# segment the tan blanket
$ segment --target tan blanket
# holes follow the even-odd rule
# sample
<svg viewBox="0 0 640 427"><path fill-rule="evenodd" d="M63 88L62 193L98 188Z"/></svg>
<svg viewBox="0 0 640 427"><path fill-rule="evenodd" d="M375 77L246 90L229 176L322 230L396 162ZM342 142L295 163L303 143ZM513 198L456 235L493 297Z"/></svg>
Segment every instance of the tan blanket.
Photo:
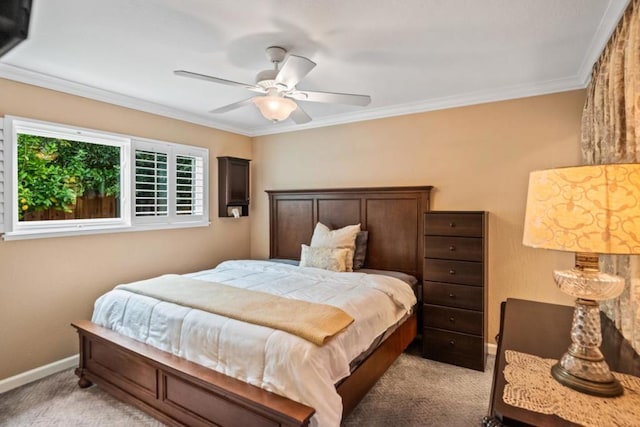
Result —
<svg viewBox="0 0 640 427"><path fill-rule="evenodd" d="M333 306L285 298L262 292L244 289L222 284L193 279L177 275L165 275L155 278L116 286L116 288L144 295L165 301L206 311L242 321L285 331L303 338L317 345L322 345L352 323L355 320L342 310Z"/></svg>

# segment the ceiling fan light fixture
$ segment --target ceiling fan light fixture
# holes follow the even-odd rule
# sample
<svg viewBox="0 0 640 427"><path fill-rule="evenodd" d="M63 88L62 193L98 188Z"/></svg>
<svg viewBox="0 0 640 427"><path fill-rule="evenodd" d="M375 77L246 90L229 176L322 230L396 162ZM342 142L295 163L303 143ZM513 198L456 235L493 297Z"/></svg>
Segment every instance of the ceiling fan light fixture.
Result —
<svg viewBox="0 0 640 427"><path fill-rule="evenodd" d="M291 118L295 124L306 124L312 119L296 101L304 101L320 103L335 103L359 106L367 106L371 101L371 96L344 93L309 91L299 91L296 86L317 64L307 58L287 53L286 49L276 46L271 46L266 49L267 56L274 65L274 69L261 71L256 75L256 84L248 84L184 70L174 70L175 75L192 78L241 88L264 95L246 99L216 108L209 112L216 114L229 112L245 106L253 102L264 117L273 122L278 122Z"/></svg>
<svg viewBox="0 0 640 427"><path fill-rule="evenodd" d="M290 99L274 95L267 95L253 98L253 102L265 118L272 121L277 122L287 119L293 111L297 108L297 104Z"/></svg>

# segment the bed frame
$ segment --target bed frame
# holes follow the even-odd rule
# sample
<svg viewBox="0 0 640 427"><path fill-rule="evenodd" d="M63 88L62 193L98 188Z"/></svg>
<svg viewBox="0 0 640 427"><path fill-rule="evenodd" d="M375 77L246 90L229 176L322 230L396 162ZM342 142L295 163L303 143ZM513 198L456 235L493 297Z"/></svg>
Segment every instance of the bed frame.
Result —
<svg viewBox="0 0 640 427"><path fill-rule="evenodd" d="M211 370L87 321L72 322L79 334L80 358L76 373L80 387L88 387L94 383L117 398L142 410L168 425L211 426L307 426L315 411L310 407ZM299 259L300 245L310 241L315 224L320 220L331 229L359 223L370 232L365 267L407 272L421 279L423 251L423 213L429 210L430 186L408 187L267 191L270 203L270 258ZM336 388L343 401L343 418L349 413L416 336L417 323L415 313L401 325L343 381Z"/></svg>

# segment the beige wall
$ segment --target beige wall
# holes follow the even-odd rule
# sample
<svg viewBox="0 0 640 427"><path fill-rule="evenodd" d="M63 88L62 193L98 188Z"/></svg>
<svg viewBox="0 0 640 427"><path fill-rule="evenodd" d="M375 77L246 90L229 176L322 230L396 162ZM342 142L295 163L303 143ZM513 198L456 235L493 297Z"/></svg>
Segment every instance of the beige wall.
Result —
<svg viewBox="0 0 640 427"><path fill-rule="evenodd" d="M580 118L585 92L581 90L557 94L444 110L290 133L253 138L251 251L254 258L268 257L268 200L264 190L273 189L420 185L433 185L432 210L486 210L490 212L489 251L489 342L493 342L499 326L499 303L508 297L571 304L571 299L557 290L552 278L552 269L571 268L573 261L571 254L527 248L521 245L528 174L532 170L579 164L579 146Z"/></svg>
<svg viewBox="0 0 640 427"><path fill-rule="evenodd" d="M0 241L0 380L78 353L77 336L69 324L73 320L90 318L95 298L119 283L171 272L180 273L213 267L223 259L246 258L250 253L250 232L249 219L232 220L217 218L217 156L226 155L251 158L250 138L158 116L0 79L0 116L7 114L209 148L210 159L210 216L212 223L210 227L176 230L139 232L15 241Z"/></svg>
<svg viewBox="0 0 640 427"><path fill-rule="evenodd" d="M268 202L264 189L415 185L433 185L432 209L490 210L489 338L497 334L499 302L509 296L569 304L571 300L556 290L550 275L553 268L570 268L572 255L522 247L521 242L528 172L532 170L579 163L579 120L585 91L579 91L377 120L263 137L249 138L158 116L0 79L0 116L7 114L205 147L210 149L210 228L201 228L0 242L0 380L77 353L77 338L69 322L90 317L95 298L119 283L169 272L179 273L212 267L224 259L268 256ZM252 216L238 220L217 218L216 156L229 155L252 159Z"/></svg>

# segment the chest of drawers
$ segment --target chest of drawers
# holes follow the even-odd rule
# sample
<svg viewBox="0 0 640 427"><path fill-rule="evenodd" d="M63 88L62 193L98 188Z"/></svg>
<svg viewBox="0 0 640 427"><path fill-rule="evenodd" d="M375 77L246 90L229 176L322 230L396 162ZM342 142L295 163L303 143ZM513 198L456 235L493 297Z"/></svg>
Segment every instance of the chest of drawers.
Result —
<svg viewBox="0 0 640 427"><path fill-rule="evenodd" d="M488 212L432 211L424 214L424 226L423 309L423 356L431 359L479 370L485 370L486 355L487 239Z"/></svg>

